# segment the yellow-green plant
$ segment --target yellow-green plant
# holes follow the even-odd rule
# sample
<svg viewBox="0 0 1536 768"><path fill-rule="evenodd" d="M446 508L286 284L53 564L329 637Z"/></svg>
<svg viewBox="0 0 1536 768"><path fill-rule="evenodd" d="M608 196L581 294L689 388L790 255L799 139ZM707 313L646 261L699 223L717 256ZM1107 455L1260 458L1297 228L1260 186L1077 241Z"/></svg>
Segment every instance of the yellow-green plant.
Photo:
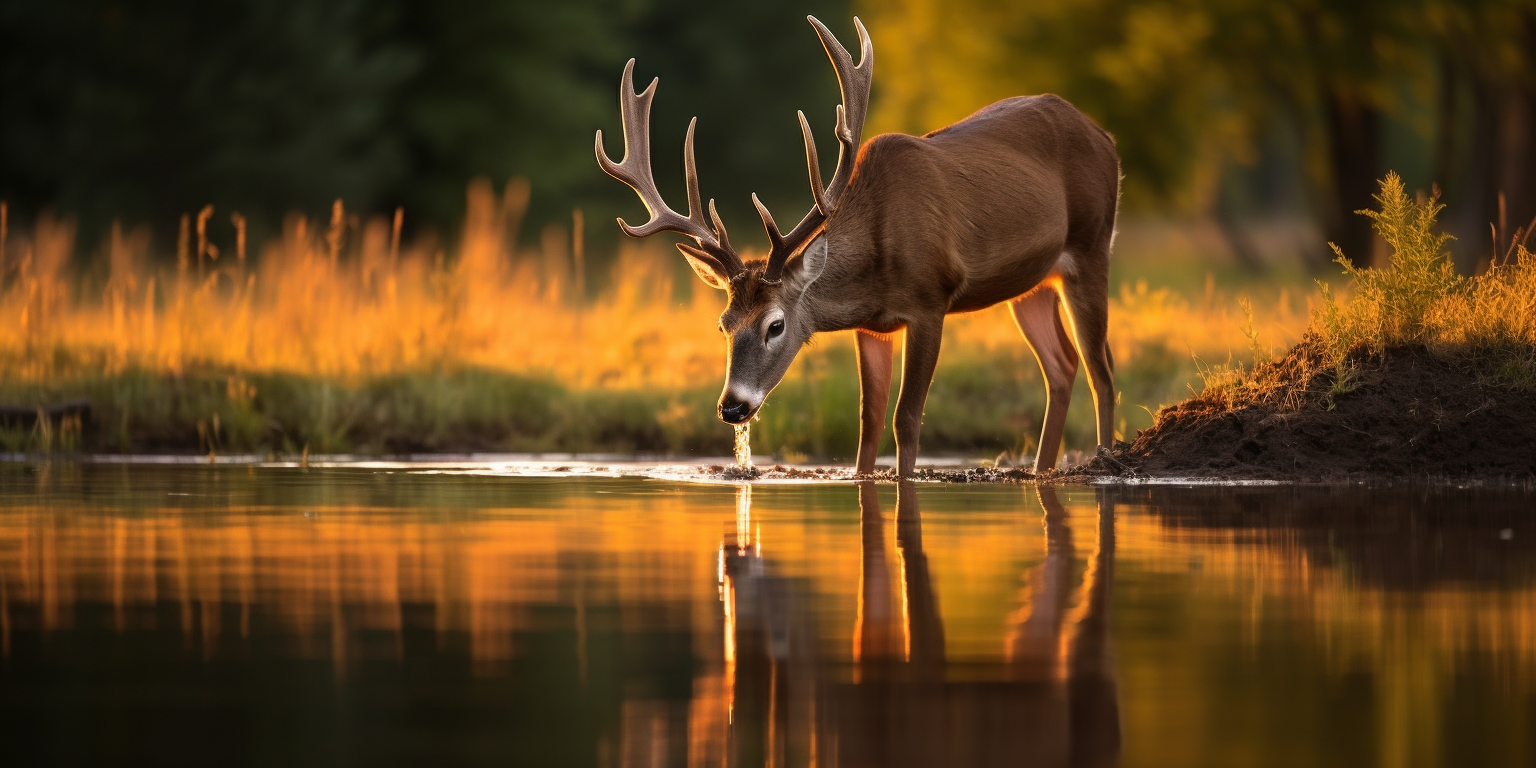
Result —
<svg viewBox="0 0 1536 768"><path fill-rule="evenodd" d="M1358 267L1335 244L1330 244L1346 274L1353 280L1354 295L1347 301L1337 300L1326 283L1320 283L1323 292L1322 303L1312 326L1335 360L1362 344L1378 351L1395 344L1431 344L1436 341L1435 308L1455 293L1464 280L1456 273L1445 244L1451 237L1435 230L1436 217L1444 207L1438 200L1438 192L1421 201L1408 198L1401 178L1393 171L1381 183L1381 191L1375 197L1381 209L1356 211L1372 219L1377 231L1391 250L1389 263L1383 268Z"/></svg>
<svg viewBox="0 0 1536 768"><path fill-rule="evenodd" d="M1456 358L1476 365L1486 375L1505 384L1536 390L1536 258L1521 242L1503 260L1496 259L1484 273L1466 279L1456 274L1444 246L1450 237L1435 230L1435 218L1443 207L1435 195L1419 200L1409 199L1397 174L1389 174L1381 184L1380 211L1360 211L1374 220L1376 229L1392 250L1390 264L1380 269L1357 268L1335 247L1338 259L1354 282L1354 294L1347 302L1337 300L1324 283L1322 304L1310 328L1324 344L1335 365L1362 344L1376 352L1395 345L1424 345L1441 356Z"/></svg>
<svg viewBox="0 0 1536 768"><path fill-rule="evenodd" d="M1241 305L1248 322L1242 334L1249 339L1254 364L1195 365L1205 385L1200 397L1209 405L1227 410L1263 403L1288 411L1316 405L1333 411L1337 398L1359 388L1364 371L1357 350L1380 353L1394 347L1423 346L1441 357L1472 368L1490 382L1536 391L1536 256L1517 242L1505 259L1497 260L1482 274L1470 278L1457 275L1445 246L1451 237L1436 230L1436 217L1443 208L1437 194L1410 199L1399 176L1390 172L1380 185L1379 210L1362 210L1390 249L1388 264L1376 268L1357 266L1336 246L1332 246L1351 284L1349 297L1336 296L1326 282L1319 281L1322 299L1303 337L1309 340L1282 364L1265 365L1248 304ZM1308 389L1320 373L1327 390Z"/></svg>

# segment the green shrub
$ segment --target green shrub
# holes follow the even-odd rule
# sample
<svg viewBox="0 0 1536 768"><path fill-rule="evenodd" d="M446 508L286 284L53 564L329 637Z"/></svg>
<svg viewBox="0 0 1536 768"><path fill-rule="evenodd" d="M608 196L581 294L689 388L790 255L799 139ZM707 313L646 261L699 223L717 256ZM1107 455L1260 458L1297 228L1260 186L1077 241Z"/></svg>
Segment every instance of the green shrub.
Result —
<svg viewBox="0 0 1536 768"><path fill-rule="evenodd" d="M1536 257L1522 245L1516 245L1506 263L1494 263L1482 274L1465 278L1456 273L1445 245L1451 237L1436 230L1436 217L1443 208L1436 195L1411 200L1398 174L1390 173L1381 183L1378 211L1363 210L1390 249L1388 264L1381 268L1358 267L1336 246L1332 246L1351 284L1348 298L1339 297L1321 280L1322 303L1314 313L1301 345L1283 361L1268 364L1260 355L1256 335L1250 334L1255 356L1251 369L1239 363L1199 367L1205 386L1200 396L1208 403L1228 409L1260 404L1291 410L1317 405L1332 411L1337 397L1353 391L1361 384L1361 353L1383 354L1395 347L1423 347L1440 357L1470 367L1490 382L1536 391ZM1325 388L1317 393L1307 389L1315 383Z"/></svg>
<svg viewBox="0 0 1536 768"><path fill-rule="evenodd" d="M1377 352L1398 344L1431 344L1437 341L1436 306L1454 297L1464 281L1455 271L1449 254L1444 246L1451 236L1435 231L1436 216L1443 208L1436 194L1418 202L1407 197L1400 176L1391 172L1381 183L1381 192L1375 196L1381 211L1361 210L1356 213L1372 218L1375 229L1391 249L1390 260L1385 268L1358 267L1335 245L1330 243L1345 274L1353 280L1353 295L1347 302L1335 298L1327 283L1320 283L1324 299L1312 325L1318 338L1326 345L1332 357L1338 359L1362 344Z"/></svg>

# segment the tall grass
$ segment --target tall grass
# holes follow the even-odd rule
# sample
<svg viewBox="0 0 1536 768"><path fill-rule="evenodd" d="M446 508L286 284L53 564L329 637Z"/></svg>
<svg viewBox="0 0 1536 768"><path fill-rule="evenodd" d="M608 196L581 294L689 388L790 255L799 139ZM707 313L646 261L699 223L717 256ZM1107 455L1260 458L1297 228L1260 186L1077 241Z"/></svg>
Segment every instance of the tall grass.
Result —
<svg viewBox="0 0 1536 768"><path fill-rule="evenodd" d="M146 233L117 227L97 251L80 254L69 222L45 215L28 233L0 245L0 402L36 405L84 395L92 400L95 450L314 451L478 450L730 452L731 431L712 417L723 370L724 347L714 326L723 295L698 284L665 243L628 242L594 272L580 232L552 226L533 239L519 233L529 190L515 181L500 192L480 181L469 188L465 221L451 249L430 237L402 243L399 216L362 219L338 203L324 223L290 215L280 235L248 253L243 218L207 208L183 219L175 260L155 259ZM950 318L925 425L924 448L986 455L1030 449L1045 402L1036 364L1003 308ZM1151 422L1149 409L1178 397L1194 374L1193 358L1220 359L1246 343L1229 297L1211 288L1194 298L1141 282L1115 287L1110 330L1121 396L1122 433ZM808 347L762 413L755 449L785 456L848 457L856 439L857 389L851 337L834 333ZM1301 297L1281 291L1263 314L1265 338L1295 337ZM1094 435L1088 407L1079 407L1067 435L1084 448ZM36 435L0 432L0 449L36 445Z"/></svg>
<svg viewBox="0 0 1536 768"><path fill-rule="evenodd" d="M1410 198L1398 174L1388 173L1375 197L1380 210L1357 211L1369 219L1390 250L1388 263L1381 268L1359 267L1335 245L1333 249L1349 283L1347 296L1336 295L1328 283L1320 281L1320 301L1304 333L1305 349L1313 354L1291 357L1300 368L1262 365L1269 359L1255 348L1253 365L1217 366L1202 370L1205 383L1203 395L1231 406L1261 400L1293 410L1306 405L1305 390L1312 373L1324 371L1331 375L1331 386L1321 403L1330 410L1336 396L1352 391L1359 381L1361 353L1378 355L1399 347L1422 347L1439 356L1476 370L1486 381L1536 391L1536 259L1517 233L1505 255L1495 255L1485 272L1468 278L1457 274L1445 245L1451 238L1437 229L1437 216L1443 209L1437 193Z"/></svg>
<svg viewBox="0 0 1536 768"><path fill-rule="evenodd" d="M1324 283L1322 303L1312 326L1333 359L1341 359L1352 350L1363 346L1378 352L1394 346L1419 344L1445 356L1454 356L1482 366L1491 365L1525 387L1536 388L1536 260L1523 243L1515 243L1505 258L1495 260L1484 273L1466 279L1456 273L1444 245L1451 237L1436 230L1436 217L1443 208L1437 194L1415 200L1408 197L1400 177L1391 172L1383 181L1376 199L1381 210L1358 212L1369 217L1391 250L1390 265L1380 269L1359 268L1335 246L1338 260L1353 283L1353 297L1345 302L1335 298Z"/></svg>

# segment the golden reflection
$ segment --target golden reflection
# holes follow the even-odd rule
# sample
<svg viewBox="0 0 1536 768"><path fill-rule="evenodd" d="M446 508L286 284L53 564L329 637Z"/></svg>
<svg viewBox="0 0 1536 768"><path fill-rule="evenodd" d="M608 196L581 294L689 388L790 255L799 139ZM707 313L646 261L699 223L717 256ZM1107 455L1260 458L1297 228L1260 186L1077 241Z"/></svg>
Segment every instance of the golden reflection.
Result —
<svg viewBox="0 0 1536 768"><path fill-rule="evenodd" d="M1073 615L1066 618L1074 551L1066 511L1052 488L1038 490L1047 530L1043 564L1027 577L1025 605L1011 614L1003 648L993 655L1007 660L1003 674L979 674L967 664L951 669L933 571L924 548L922 518L915 485L906 481L897 485L896 531L897 577L893 585L878 485L860 483L860 575L849 679L836 671L835 660L816 658L805 632L810 622L803 600L797 600L786 579L773 577L773 561L743 556L726 569L728 581L752 586L726 590L738 602L725 610L739 618L727 627L737 662L726 670L738 692L727 738L726 765L823 765L854 766L1039 764L1044 765L1112 765L1119 754L1119 714L1113 677L1107 658L1108 611L1114 551L1113 510L1100 511L1097 540Z"/></svg>
<svg viewBox="0 0 1536 768"><path fill-rule="evenodd" d="M696 554L712 534L702 519L688 520L688 506L677 510L688 525L632 538L633 525L618 520L636 509L628 503L605 511L590 524L554 522L543 510L535 519L509 519L513 511L486 510L470 519L440 522L431 513L360 507L310 507L303 513L263 508L229 508L210 519L206 512L170 507L115 512L67 505L13 506L0 510L0 653L10 655L10 637L19 629L47 634L72 629L98 605L108 607L106 627L118 633L164 629L167 615L156 606L170 605L172 625L205 659L217 655L229 636L248 639L256 627L296 658L331 659L340 675L357 659L400 659L408 606L439 636L439 647L462 634L478 674L493 674L517 654L517 634L526 630L531 607L592 601L629 607L622 620L630 627L654 626L673 619L644 606L696 603L700 569ZM567 564L573 552L610 553L614 571L653 578L603 578L597 585L582 580L585 571ZM571 520L581 521L579 498L566 503Z"/></svg>
<svg viewBox="0 0 1536 768"><path fill-rule="evenodd" d="M968 488L915 485L687 487L611 480L565 484L523 506L443 505L409 496L442 486L421 478L326 486L259 504L250 500L258 483L223 488L213 502L152 490L94 497L77 491L103 482L78 468L59 465L37 471L37 490L0 486L0 654L13 671L49 652L111 645L135 633L180 660L304 659L326 661L340 689L373 669L394 676L424 656L462 664L468 675L532 699L564 694L590 704L600 765L770 766L955 765L1015 762L1104 766L1125 755L1153 755L1166 764L1229 764L1234 746L1263 743L1277 764L1301 764L1323 748L1356 737L1354 764L1392 766L1436 762L1473 738L1512 764L1536 755L1528 724L1536 685L1536 533L1523 500L1456 502L1375 495L1381 513L1362 514L1360 496L1249 491ZM647 646L676 645L664 672ZM548 677L521 675L512 665L527 658Z"/></svg>
<svg viewBox="0 0 1536 768"><path fill-rule="evenodd" d="M1130 514L1122 531L1122 557L1203 610L1184 612L1185 634L1204 641L1160 666L1142 665L1136 671L1142 685L1212 693L1170 698L1139 713L1137 733L1128 735L1151 750L1187 763L1204 759L1184 730L1191 723L1211 719L1224 704L1215 691L1230 690L1225 681L1215 681L1199 653L1237 616L1244 654L1283 644L1316 649L1330 679L1369 680L1377 764L1387 766L1437 765L1450 748L1451 713L1466 705L1468 679L1492 679L1510 705L1501 708L1513 719L1529 718L1530 710L1513 704L1536 691L1536 588L1531 584L1530 500L1517 494L1497 494L1485 500L1456 495L1454 491L1351 489L1307 493L1254 489L1116 490ZM1478 741L1536 759L1536 740L1526 728L1511 729L1490 723ZM1505 525L1522 531L1504 539Z"/></svg>

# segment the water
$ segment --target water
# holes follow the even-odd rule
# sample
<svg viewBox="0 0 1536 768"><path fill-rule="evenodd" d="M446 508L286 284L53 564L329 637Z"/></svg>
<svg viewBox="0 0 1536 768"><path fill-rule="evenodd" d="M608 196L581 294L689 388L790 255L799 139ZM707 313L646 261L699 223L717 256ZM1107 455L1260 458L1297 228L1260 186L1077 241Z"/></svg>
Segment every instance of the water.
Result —
<svg viewBox="0 0 1536 768"><path fill-rule="evenodd" d="M734 426L734 452L737 470L749 470L752 466L752 459L750 443L750 422L745 422Z"/></svg>
<svg viewBox="0 0 1536 768"><path fill-rule="evenodd" d="M1263 488L1041 489L1017 486L710 484L605 477L533 478L374 469L0 464L0 738L7 764L504 764L537 766L980 765L1270 766L1529 765L1536 759L1536 534L1529 495L1510 492Z"/></svg>

